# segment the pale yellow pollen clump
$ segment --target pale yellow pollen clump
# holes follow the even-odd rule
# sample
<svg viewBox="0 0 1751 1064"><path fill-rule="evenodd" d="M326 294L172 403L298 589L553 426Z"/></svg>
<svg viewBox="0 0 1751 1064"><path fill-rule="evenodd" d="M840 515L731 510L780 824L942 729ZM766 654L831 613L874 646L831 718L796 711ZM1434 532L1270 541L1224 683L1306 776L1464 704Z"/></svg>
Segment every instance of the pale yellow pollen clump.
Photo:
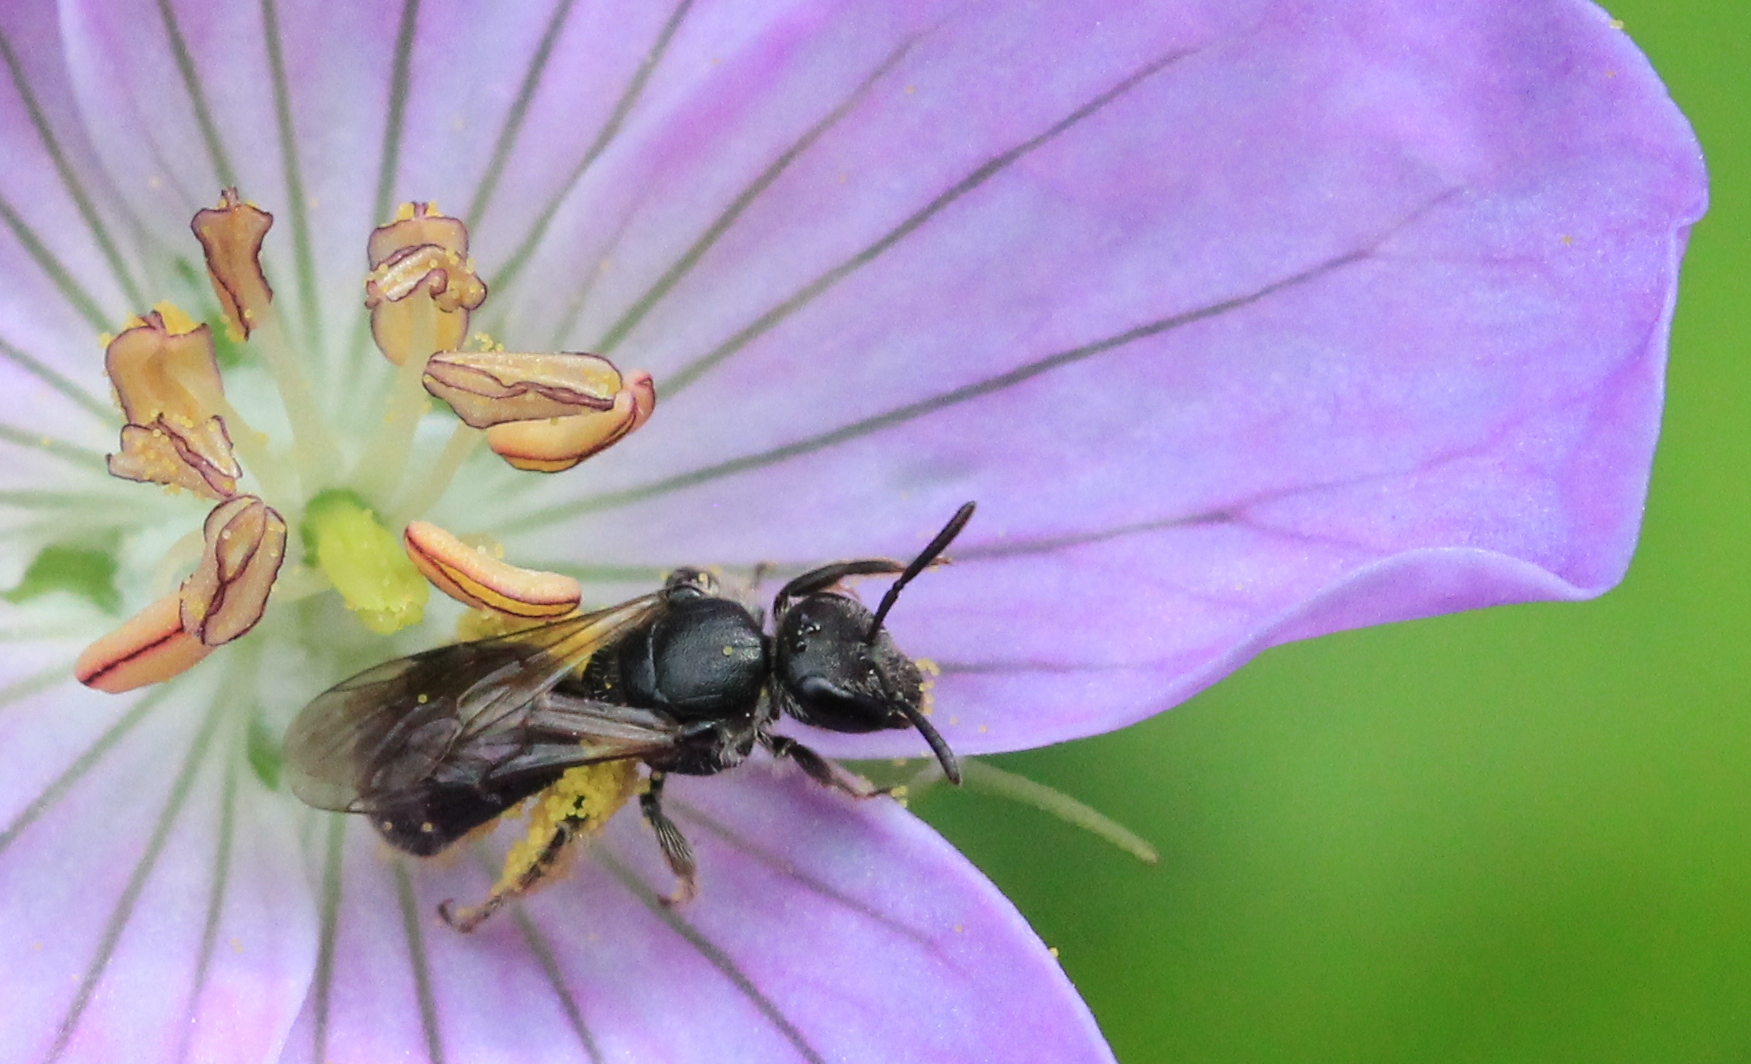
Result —
<svg viewBox="0 0 1751 1064"><path fill-rule="evenodd" d="M469 609L459 616L456 623L456 637L458 641L468 642L501 637L549 623L548 619L515 617L487 609Z"/></svg>
<svg viewBox="0 0 1751 1064"><path fill-rule="evenodd" d="M563 827L572 831L574 836L595 833L637 792L640 781L635 760L618 760L574 767L532 801L528 829L524 838L510 846L494 895L522 890Z"/></svg>
<svg viewBox="0 0 1751 1064"><path fill-rule="evenodd" d="M503 635L509 635L535 628L549 622L540 618L516 618L492 609L466 609L455 621L455 639L459 642L474 642L483 639L498 639Z"/></svg>

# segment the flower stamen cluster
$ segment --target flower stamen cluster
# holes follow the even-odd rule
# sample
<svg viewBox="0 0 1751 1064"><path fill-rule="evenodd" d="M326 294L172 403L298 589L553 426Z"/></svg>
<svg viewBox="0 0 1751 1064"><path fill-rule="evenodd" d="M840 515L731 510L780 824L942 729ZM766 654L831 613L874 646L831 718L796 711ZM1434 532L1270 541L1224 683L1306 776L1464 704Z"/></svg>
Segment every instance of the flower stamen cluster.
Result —
<svg viewBox="0 0 1751 1064"><path fill-rule="evenodd" d="M212 327L163 302L106 341L106 369L125 420L109 469L114 476L202 496L215 504L203 525L200 561L178 587L87 648L74 667L80 682L113 693L170 679L251 630L263 618L284 561L289 528L296 527L304 547L298 595L333 589L366 628L384 635L421 621L430 583L470 607L521 620L559 617L575 611L582 595L575 579L516 568L468 546L462 539L417 518L439 500L452 477L482 439L513 468L552 473L570 468L639 428L654 410L655 390L649 374L624 375L604 357L579 353L508 353L499 348L466 350L470 317L488 295L469 253L467 226L426 203L408 203L368 237L364 300L375 345L397 370L384 413L345 475L336 436L318 408L277 312L259 257L274 218L227 188L215 207L199 211L191 222L229 339L260 355L275 382L294 435L289 455L247 424L226 397ZM430 408L429 396L443 400L460 418L452 437L424 484L403 485L418 423Z"/></svg>

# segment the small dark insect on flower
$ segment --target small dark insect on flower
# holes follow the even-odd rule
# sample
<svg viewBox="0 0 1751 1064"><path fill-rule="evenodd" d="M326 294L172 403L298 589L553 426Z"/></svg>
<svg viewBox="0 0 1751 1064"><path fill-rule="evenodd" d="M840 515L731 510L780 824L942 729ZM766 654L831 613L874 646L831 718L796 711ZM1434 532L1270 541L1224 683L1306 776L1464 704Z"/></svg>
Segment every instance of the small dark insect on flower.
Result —
<svg viewBox="0 0 1751 1064"><path fill-rule="evenodd" d="M741 764L758 744L797 763L813 780L862 799L887 793L849 776L803 744L771 730L783 714L807 725L850 734L911 726L924 735L950 781L960 782L956 757L926 717L924 678L917 664L897 647L882 623L906 584L939 558L975 512L969 501L910 563L875 558L836 562L808 571L782 586L773 603L774 634L702 569L671 572L661 590L608 608L489 639L453 644L378 665L331 688L302 709L284 744L294 794L316 808L365 814L389 844L417 856L433 855L533 796L530 836L510 850L500 882L479 906L456 910L446 901L439 912L456 930L470 931L503 904L540 883L570 842L597 829L634 793L679 884L671 903L687 902L696 891L693 849L660 804L666 774L713 775ZM848 577L899 573L874 613L838 585ZM650 769L642 789L635 767L641 762Z"/></svg>

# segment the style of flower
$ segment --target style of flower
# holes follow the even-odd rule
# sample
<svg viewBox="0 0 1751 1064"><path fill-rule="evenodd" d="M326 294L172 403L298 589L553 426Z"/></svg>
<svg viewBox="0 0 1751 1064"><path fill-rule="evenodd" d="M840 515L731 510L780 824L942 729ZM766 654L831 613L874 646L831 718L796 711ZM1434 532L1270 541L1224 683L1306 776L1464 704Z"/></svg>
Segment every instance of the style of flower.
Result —
<svg viewBox="0 0 1751 1064"><path fill-rule="evenodd" d="M456 635L434 585L471 606L541 618L644 593L676 565L721 565L730 579L837 558L913 552L965 498L981 504L949 567L919 579L888 623L900 645L938 662L936 726L961 755L1028 747L1112 729L1175 704L1266 646L1347 627L1511 601L1592 596L1619 580L1633 547L1655 434L1678 255L1705 198L1698 149L1643 58L1598 9L1575 0L1069 4L680 0L670 4L350 4L68 0L0 9L0 264L0 477L12 590L0 701L1 1060L1110 1060L1056 960L994 888L894 801L852 801L766 762L671 786L676 815L699 849L701 896L682 909L662 904L666 869L632 815L616 815L566 875L465 937L438 922L438 903L486 896L498 864L470 845L429 863L391 856L360 820L305 811L280 786L278 740L298 706L350 672ZM832 756L922 756L916 733L809 737Z"/></svg>

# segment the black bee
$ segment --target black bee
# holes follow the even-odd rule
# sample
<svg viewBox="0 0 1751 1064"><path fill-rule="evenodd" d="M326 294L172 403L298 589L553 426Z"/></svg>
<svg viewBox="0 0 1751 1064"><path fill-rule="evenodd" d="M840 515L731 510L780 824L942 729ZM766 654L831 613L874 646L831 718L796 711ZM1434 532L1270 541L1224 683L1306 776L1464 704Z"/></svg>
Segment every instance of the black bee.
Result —
<svg viewBox="0 0 1751 1064"><path fill-rule="evenodd" d="M692 849L661 805L665 774L712 775L741 764L757 744L794 761L816 781L862 798L879 794L794 739L772 733L781 714L811 726L848 733L911 727L922 733L950 781L960 782L956 757L924 715L924 677L881 625L904 586L939 557L971 518L975 504L967 502L909 565L886 559L847 560L808 571L781 587L773 603L774 634L702 570L677 569L657 593L501 637L449 645L375 666L333 687L303 708L286 735L285 752L292 792L316 808L365 814L390 845L418 856L433 855L583 765L642 761L650 772L639 803L679 884L673 902L694 894L696 867ZM574 816L561 821L528 866L501 883L483 905L455 914L447 902L439 911L452 926L469 931L506 900L538 883L571 840L594 826ZM899 573L873 614L839 584L848 577Z"/></svg>

